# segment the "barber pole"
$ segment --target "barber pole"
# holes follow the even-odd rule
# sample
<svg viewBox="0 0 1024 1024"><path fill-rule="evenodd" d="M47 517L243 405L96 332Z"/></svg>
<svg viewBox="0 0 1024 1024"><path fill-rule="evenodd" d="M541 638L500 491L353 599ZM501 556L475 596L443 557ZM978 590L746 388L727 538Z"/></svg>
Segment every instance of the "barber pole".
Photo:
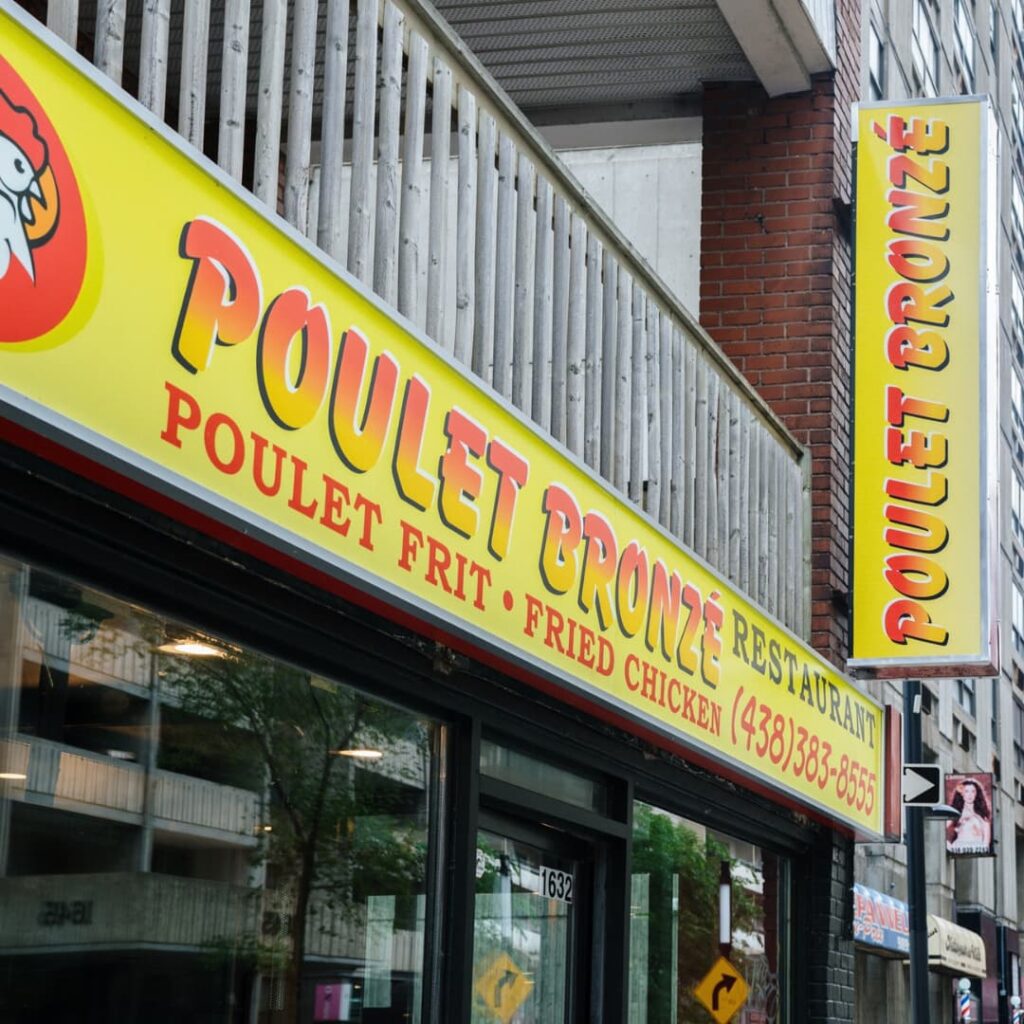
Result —
<svg viewBox="0 0 1024 1024"><path fill-rule="evenodd" d="M971 993L968 991L959 993L959 1013L958 1020L962 1022L972 1022L971 1007Z"/></svg>

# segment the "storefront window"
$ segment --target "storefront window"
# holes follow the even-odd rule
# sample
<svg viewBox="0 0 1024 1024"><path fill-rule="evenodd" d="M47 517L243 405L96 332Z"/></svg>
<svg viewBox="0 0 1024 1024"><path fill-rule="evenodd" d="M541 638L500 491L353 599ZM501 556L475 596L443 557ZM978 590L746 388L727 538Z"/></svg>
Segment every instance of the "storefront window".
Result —
<svg viewBox="0 0 1024 1024"><path fill-rule="evenodd" d="M403 1022L420 1020L428 844L431 825L432 723L345 685L149 613L55 575L0 561L0 1020L21 1022L205 1021L281 1024L322 1020Z"/></svg>
<svg viewBox="0 0 1024 1024"><path fill-rule="evenodd" d="M545 759L540 759L484 739L480 749L480 771L483 776L503 781L523 788L541 792L553 798L587 810L605 813L607 794L605 785L600 781L557 766Z"/></svg>
<svg viewBox="0 0 1024 1024"><path fill-rule="evenodd" d="M738 1024L780 1024L786 1020L786 970L788 886L788 863L764 850L644 803L634 803L629 985L629 1024L656 1024L670 1020L680 1024L704 1024L709 1014L696 1000L694 990L719 957L719 887L722 861L728 863L731 880L732 946L729 959L745 979L751 993L734 1020Z"/></svg>

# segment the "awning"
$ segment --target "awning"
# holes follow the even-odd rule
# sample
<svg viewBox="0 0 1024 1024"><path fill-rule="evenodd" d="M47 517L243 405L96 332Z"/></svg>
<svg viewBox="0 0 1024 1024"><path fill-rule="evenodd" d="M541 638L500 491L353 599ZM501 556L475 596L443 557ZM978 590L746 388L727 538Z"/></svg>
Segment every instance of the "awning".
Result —
<svg viewBox="0 0 1024 1024"><path fill-rule="evenodd" d="M928 952L930 968L942 972L979 978L985 978L987 959L984 941L980 935L954 923L933 915L928 915Z"/></svg>

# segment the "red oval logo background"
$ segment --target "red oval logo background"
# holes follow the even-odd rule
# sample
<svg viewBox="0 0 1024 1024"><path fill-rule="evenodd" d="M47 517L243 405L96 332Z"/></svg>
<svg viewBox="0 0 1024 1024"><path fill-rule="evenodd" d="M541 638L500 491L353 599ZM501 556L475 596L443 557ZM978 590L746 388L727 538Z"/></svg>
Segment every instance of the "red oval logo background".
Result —
<svg viewBox="0 0 1024 1024"><path fill-rule="evenodd" d="M87 246L85 218L80 191L69 159L57 133L35 96L9 63L0 56L0 272L0 345L32 340L49 333L65 319L80 294L86 267Z"/></svg>

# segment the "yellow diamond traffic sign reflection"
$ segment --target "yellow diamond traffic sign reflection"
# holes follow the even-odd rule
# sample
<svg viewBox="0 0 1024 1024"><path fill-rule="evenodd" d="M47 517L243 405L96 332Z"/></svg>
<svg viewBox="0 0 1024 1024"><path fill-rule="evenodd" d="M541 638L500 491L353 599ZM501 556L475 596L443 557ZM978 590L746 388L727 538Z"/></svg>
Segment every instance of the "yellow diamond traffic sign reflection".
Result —
<svg viewBox="0 0 1024 1024"><path fill-rule="evenodd" d="M718 1024L726 1024L735 1014L746 1000L749 990L738 970L724 957L720 957L694 990L694 995L705 1007Z"/></svg>
<svg viewBox="0 0 1024 1024"><path fill-rule="evenodd" d="M502 952L493 958L478 975L474 987L477 996L491 1014L502 1024L507 1024L530 994L533 986L532 980L524 974L508 954Z"/></svg>

